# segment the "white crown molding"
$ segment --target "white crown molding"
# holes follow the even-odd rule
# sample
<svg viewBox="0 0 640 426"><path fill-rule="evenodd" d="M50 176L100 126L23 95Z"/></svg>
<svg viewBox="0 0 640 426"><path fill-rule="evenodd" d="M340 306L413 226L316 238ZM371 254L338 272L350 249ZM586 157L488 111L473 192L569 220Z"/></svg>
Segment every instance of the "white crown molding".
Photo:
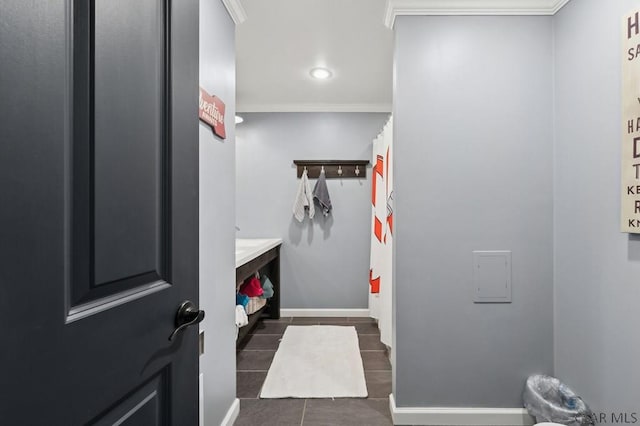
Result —
<svg viewBox="0 0 640 426"><path fill-rule="evenodd" d="M555 15L569 0L387 0L384 22L386 26L392 29L397 16L406 15L519 15Z"/></svg>
<svg viewBox="0 0 640 426"><path fill-rule="evenodd" d="M390 393L389 398L389 404L394 424L434 425L479 426L527 426L534 425L535 421L524 408L468 408L464 407L446 408L416 407L397 407L394 395Z"/></svg>
<svg viewBox="0 0 640 426"><path fill-rule="evenodd" d="M326 104L322 103L316 104L280 104L276 103L272 104L252 104L238 103L237 108L237 113L266 112L375 112L388 113L392 111L391 104Z"/></svg>
<svg viewBox="0 0 640 426"><path fill-rule="evenodd" d="M235 24L238 25L242 23L246 20L247 16L246 12L244 8L241 3L241 0L222 0L222 1Z"/></svg>

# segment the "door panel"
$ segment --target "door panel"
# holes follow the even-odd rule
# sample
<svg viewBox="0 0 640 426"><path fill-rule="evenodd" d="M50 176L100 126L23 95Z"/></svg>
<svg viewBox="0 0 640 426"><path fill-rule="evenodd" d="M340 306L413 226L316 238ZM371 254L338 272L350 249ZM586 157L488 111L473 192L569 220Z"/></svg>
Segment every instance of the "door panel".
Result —
<svg viewBox="0 0 640 426"><path fill-rule="evenodd" d="M162 167L166 137L163 104L165 81L165 9L164 0L95 0L93 50L92 54L95 62L93 79L94 119L93 139L94 151L94 284L99 285L145 274L152 280L160 277L161 243Z"/></svg>
<svg viewBox="0 0 640 426"><path fill-rule="evenodd" d="M0 424L57 425L113 424L132 425L196 425L198 420L198 372L197 327L188 328L169 343L178 307L185 299L198 303L198 0L65 0L34 2L7 0L0 3L0 157L0 194L6 202L0 209L0 334L4 339L0 356L5 391L0 399Z"/></svg>
<svg viewBox="0 0 640 426"><path fill-rule="evenodd" d="M141 425L150 426L162 426L167 425L167 413L168 405L166 399L166 371L163 372L135 391L125 397L112 407L105 413L100 415L98 420L89 422L91 425L100 426L137 426Z"/></svg>
<svg viewBox="0 0 640 426"><path fill-rule="evenodd" d="M105 303L143 286L168 280L169 267L167 263L170 187L168 180L170 160L168 128L169 106L167 94L169 71L168 36L170 32L169 5L166 0L123 1L96 0L74 2L74 115L73 164L75 175L84 178L77 181L73 197L79 200L75 205L71 233L75 236L73 266L76 273L72 281L72 308L102 298Z"/></svg>

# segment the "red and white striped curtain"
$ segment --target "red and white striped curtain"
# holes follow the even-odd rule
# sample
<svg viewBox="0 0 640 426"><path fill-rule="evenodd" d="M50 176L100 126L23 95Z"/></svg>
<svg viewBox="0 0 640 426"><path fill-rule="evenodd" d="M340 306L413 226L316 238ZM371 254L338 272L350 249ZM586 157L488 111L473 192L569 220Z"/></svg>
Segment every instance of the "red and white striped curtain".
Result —
<svg viewBox="0 0 640 426"><path fill-rule="evenodd" d="M373 142L372 200L372 224L370 270L369 285L369 308L370 316L377 319L381 334L381 340L386 346L392 347L392 290L393 282L392 259L394 219L393 214L393 167L392 162L393 148L393 123L391 117L380 134Z"/></svg>

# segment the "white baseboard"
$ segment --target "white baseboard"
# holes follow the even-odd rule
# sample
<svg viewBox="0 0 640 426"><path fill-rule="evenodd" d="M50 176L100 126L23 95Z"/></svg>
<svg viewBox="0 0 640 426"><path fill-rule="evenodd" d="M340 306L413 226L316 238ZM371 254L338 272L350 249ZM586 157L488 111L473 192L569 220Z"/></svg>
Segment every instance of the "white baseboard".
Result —
<svg viewBox="0 0 640 426"><path fill-rule="evenodd" d="M281 308L280 313L281 317L369 317L369 309L285 309Z"/></svg>
<svg viewBox="0 0 640 426"><path fill-rule="evenodd" d="M240 401L237 397L231 405L229 409L221 423L220 426L233 426L239 414L240 408Z"/></svg>
<svg viewBox="0 0 640 426"><path fill-rule="evenodd" d="M534 425L534 418L529 415L526 409L522 408L473 408L457 407L447 408L425 407L397 407L395 401L394 395L390 393L389 400L390 408L394 424L399 425L420 425L463 426L527 426Z"/></svg>

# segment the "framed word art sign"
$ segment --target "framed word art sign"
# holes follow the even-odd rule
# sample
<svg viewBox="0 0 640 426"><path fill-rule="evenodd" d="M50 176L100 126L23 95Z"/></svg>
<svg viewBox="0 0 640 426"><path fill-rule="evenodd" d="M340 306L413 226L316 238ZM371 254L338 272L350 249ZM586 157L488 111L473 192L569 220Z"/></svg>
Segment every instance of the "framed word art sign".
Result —
<svg viewBox="0 0 640 426"><path fill-rule="evenodd" d="M623 19L622 42L623 46L622 65L622 136L621 159L621 228L622 232L635 233L640 233L640 9L626 14Z"/></svg>

